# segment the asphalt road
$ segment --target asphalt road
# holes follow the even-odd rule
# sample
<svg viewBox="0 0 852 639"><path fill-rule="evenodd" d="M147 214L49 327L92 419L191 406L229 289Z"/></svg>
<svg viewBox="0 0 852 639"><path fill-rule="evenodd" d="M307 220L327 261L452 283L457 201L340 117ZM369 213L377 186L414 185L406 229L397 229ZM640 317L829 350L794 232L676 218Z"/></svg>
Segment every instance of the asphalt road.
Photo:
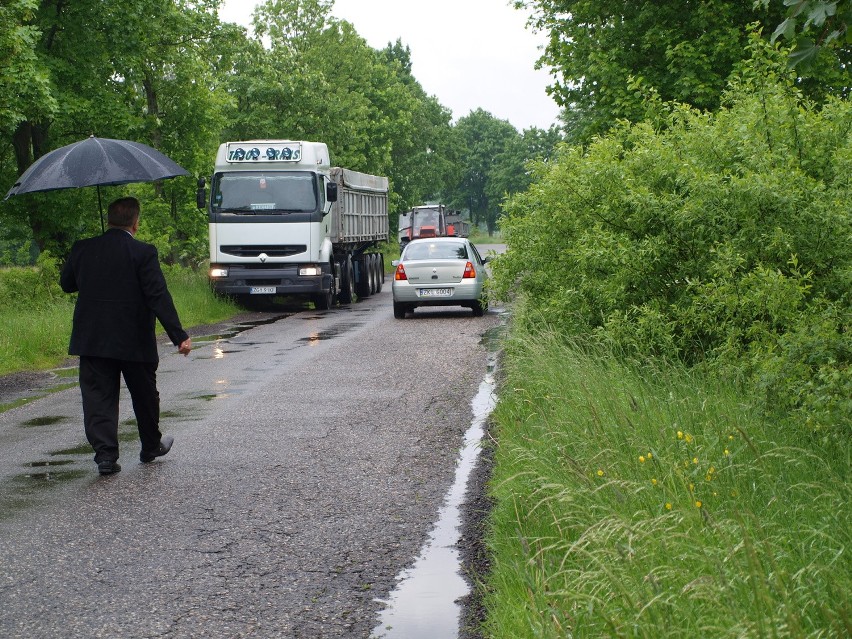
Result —
<svg viewBox="0 0 852 639"><path fill-rule="evenodd" d="M121 473L100 478L83 434L79 389L69 388L0 414L0 636L11 638L117 637L296 638L368 637L399 572L413 561L426 538L453 478L459 448L471 420L471 401L486 373L488 346L482 336L502 322L496 309L477 319L466 309L420 309L408 320L393 320L389 279L381 293L356 304L324 312L255 313L242 317L258 321L205 337L191 330L197 348L185 359L164 343L159 372L163 431L176 437L172 452L151 464L142 464L128 395L121 396Z"/></svg>

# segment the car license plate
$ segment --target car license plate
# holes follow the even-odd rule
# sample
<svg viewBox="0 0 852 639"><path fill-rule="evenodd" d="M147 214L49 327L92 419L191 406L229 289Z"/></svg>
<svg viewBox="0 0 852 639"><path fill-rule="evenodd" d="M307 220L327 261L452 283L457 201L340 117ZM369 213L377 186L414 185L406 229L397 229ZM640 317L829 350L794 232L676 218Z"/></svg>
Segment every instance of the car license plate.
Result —
<svg viewBox="0 0 852 639"><path fill-rule="evenodd" d="M448 297L452 296L453 292L452 288L436 288L432 289L419 289L419 297Z"/></svg>
<svg viewBox="0 0 852 639"><path fill-rule="evenodd" d="M276 294L276 287L250 287L250 294Z"/></svg>

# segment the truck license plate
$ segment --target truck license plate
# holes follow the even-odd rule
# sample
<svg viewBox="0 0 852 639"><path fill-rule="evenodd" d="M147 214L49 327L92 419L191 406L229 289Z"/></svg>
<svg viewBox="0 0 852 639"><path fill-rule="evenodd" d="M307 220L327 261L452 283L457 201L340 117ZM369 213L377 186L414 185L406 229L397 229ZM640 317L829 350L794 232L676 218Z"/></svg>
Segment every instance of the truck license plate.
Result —
<svg viewBox="0 0 852 639"><path fill-rule="evenodd" d="M276 294L276 287L250 287L250 294Z"/></svg>
<svg viewBox="0 0 852 639"><path fill-rule="evenodd" d="M452 289L448 288L438 288L434 289L419 289L419 297L448 297L452 296Z"/></svg>

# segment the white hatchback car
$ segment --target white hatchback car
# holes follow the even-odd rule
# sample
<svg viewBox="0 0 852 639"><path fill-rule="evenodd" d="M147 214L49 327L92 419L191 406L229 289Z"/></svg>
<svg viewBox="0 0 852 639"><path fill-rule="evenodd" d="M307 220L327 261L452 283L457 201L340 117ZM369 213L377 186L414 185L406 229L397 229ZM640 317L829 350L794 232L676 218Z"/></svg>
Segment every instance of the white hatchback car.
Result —
<svg viewBox="0 0 852 639"><path fill-rule="evenodd" d="M411 240L406 246L399 260L393 262L396 268L392 285L394 316L398 319L404 319L407 313L419 306L460 306L472 308L474 316L482 316L487 308L487 303L483 295L484 284L487 278L485 267L488 258L482 258L473 244L465 238L455 237L436 237Z"/></svg>

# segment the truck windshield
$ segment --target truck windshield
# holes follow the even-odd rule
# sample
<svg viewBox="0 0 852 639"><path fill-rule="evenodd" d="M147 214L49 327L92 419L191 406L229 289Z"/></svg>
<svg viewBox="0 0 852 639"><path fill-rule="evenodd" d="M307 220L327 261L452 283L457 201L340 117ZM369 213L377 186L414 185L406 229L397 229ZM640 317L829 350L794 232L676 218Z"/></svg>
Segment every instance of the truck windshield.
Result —
<svg viewBox="0 0 852 639"><path fill-rule="evenodd" d="M291 213L310 213L319 210L315 175L310 173L300 172L233 172L217 174L212 184L213 210L217 213L239 215L281 215Z"/></svg>

